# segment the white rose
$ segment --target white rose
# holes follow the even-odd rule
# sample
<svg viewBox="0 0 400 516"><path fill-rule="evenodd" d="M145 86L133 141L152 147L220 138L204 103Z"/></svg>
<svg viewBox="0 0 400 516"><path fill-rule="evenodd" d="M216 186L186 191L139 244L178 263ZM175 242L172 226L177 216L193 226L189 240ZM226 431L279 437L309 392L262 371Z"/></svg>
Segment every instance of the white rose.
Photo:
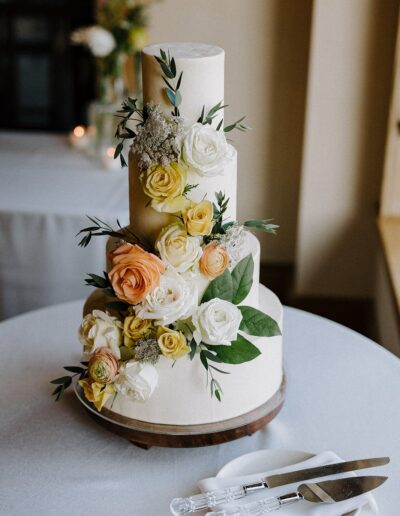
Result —
<svg viewBox="0 0 400 516"><path fill-rule="evenodd" d="M122 344L122 324L117 318L112 316L107 313L100 310L93 310L91 314L87 314L84 318L80 326L78 335L80 341L84 347L84 351L91 354L95 352L98 348L105 347L109 348L113 354L118 360L121 357L119 348Z"/></svg>
<svg viewBox="0 0 400 516"><path fill-rule="evenodd" d="M177 273L171 269L168 269L161 277L159 286L152 292L147 295L144 301L134 307L137 316L143 319L150 319L155 320L155 325L161 325L165 326L174 322L180 319L184 319L192 315L197 305L198 294L195 286L186 281Z"/></svg>
<svg viewBox="0 0 400 516"><path fill-rule="evenodd" d="M71 34L71 39L73 43L82 44L88 46L94 56L99 57L104 57L110 54L115 49L116 45L115 39L111 32L99 26L92 26L78 29Z"/></svg>
<svg viewBox="0 0 400 516"><path fill-rule="evenodd" d="M228 144L223 131L218 131L208 124L195 123L188 131L183 140L182 156L187 165L201 175L208 177L224 174L224 169L227 162L232 160L236 151L232 146Z"/></svg>
<svg viewBox="0 0 400 516"><path fill-rule="evenodd" d="M121 368L118 376L114 383L117 392L136 401L146 401L152 394L158 383L158 373L155 367L151 364L147 362L139 362L132 360L123 365Z"/></svg>
<svg viewBox="0 0 400 516"><path fill-rule="evenodd" d="M194 338L197 343L203 342L207 344L216 345L228 345L237 338L237 335L242 318L240 310L233 304L227 301L216 298L200 305L195 313L192 317L192 321L195 328L193 334Z"/></svg>
<svg viewBox="0 0 400 516"><path fill-rule="evenodd" d="M175 223L163 229L158 238L155 245L160 254L161 258L166 265L172 268L178 273L182 273L187 271L197 264L202 254L201 241L200 237L193 237L188 235L183 225L179 223Z"/></svg>

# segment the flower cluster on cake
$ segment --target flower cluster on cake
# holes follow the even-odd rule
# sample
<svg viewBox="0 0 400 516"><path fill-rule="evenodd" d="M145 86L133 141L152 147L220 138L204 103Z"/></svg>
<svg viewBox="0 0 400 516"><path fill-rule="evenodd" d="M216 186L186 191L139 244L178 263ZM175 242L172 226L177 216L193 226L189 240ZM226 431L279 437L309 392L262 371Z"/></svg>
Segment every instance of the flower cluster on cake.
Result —
<svg viewBox="0 0 400 516"><path fill-rule="evenodd" d="M130 188L131 226L113 228L96 218L90 218L92 225L82 230L81 246L87 246L95 235L109 235L112 239L108 256L108 270L102 275L90 274L86 282L98 289L95 308L87 310L79 329L79 337L85 357L80 366L64 367L74 375L53 380L57 385L54 394L58 400L76 375L86 398L100 411L104 408L139 419L169 422L168 416L159 415L166 407L165 396L181 398L181 402L168 412L172 422L205 422L218 419L211 406L203 408L209 415L188 417L188 398L201 405L204 396L199 392L198 370L205 371L201 389L208 385L212 398L224 402L222 376L234 376L238 369L253 361L257 363L252 373L244 370L238 377L238 388L245 389L242 378L247 377L249 389L268 371L258 359L263 353L269 339L280 338L281 315L275 299L265 303L267 310L259 310L259 243L249 230L253 228L274 234L277 226L266 220L236 221L236 151L225 136L235 129L246 131L243 118L225 126L222 114L225 106L221 97L215 104L207 105L207 98L194 117L193 105L201 101L203 86L216 78L198 72L222 68L223 85L223 50L208 45L190 44L171 44L149 47L143 52L144 103L142 108L136 99L129 98L123 103L116 136L119 140L115 155L125 166L124 143L130 139ZM275 377L267 380L273 393L281 379L281 343L277 340L272 356ZM228 407L223 417L247 410L247 406L231 408L235 398L240 403L240 395L230 387ZM150 88L158 93L146 101L146 91ZM194 80L200 83L199 99L193 89ZM187 117L184 109L185 93L189 97ZM267 308L275 302L274 315ZM148 404L149 408L144 411L137 407ZM189 85L184 88L187 75Z"/></svg>

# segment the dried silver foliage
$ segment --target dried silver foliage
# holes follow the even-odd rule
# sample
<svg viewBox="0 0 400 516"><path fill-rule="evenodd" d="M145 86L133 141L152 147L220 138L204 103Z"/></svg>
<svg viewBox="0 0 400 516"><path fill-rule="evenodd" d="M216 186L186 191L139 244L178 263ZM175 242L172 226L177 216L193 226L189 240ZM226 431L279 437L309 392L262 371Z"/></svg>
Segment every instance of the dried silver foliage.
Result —
<svg viewBox="0 0 400 516"><path fill-rule="evenodd" d="M134 356L135 360L143 362L149 362L154 364L158 361L161 352L156 339L150 339L140 339L135 343L134 350Z"/></svg>
<svg viewBox="0 0 400 516"><path fill-rule="evenodd" d="M226 233L219 236L218 240L226 249L228 253L230 260L230 265L231 267L235 265L243 258L243 254L245 243L246 230L245 230L244 226L236 222L226 229Z"/></svg>
<svg viewBox="0 0 400 516"><path fill-rule="evenodd" d="M131 148L138 159L139 170L144 171L150 166L157 163L165 166L173 162L177 161L180 155L180 144L184 131L183 119L179 117L167 116L163 113L158 105L148 104L146 107L147 117L143 125L137 129L137 135L134 140Z"/></svg>

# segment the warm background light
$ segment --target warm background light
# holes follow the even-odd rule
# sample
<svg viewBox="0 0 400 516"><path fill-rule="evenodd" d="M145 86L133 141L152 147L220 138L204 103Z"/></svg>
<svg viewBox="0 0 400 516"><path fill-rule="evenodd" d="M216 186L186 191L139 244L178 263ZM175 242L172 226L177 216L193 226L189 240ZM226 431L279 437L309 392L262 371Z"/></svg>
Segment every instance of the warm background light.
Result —
<svg viewBox="0 0 400 516"><path fill-rule="evenodd" d="M84 136L85 132L85 128L82 126L76 126L73 131L74 136L78 138L80 138Z"/></svg>

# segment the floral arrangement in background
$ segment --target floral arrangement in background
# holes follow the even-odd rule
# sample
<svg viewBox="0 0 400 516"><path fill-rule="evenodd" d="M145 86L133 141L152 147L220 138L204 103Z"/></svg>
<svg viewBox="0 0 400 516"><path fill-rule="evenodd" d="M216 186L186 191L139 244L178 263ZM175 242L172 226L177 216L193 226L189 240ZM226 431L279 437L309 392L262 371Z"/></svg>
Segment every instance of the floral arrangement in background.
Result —
<svg viewBox="0 0 400 516"><path fill-rule="evenodd" d="M147 22L145 9L151 0L97 0L96 7L96 25L79 28L71 34L71 41L75 44L86 45L96 59L99 85L99 98L104 101L111 102L119 101L125 91L137 91L140 83L140 51L147 43L147 34L146 30Z"/></svg>
<svg viewBox="0 0 400 516"><path fill-rule="evenodd" d="M221 364L239 364L255 359L261 352L247 336L268 337L280 335L279 326L270 316L251 306L243 304L252 289L254 266L253 255L246 250L246 233L250 227L274 234L278 226L267 220L249 220L242 223L226 219L229 200L223 192L215 192L215 200L204 199L195 203L189 195L198 185L188 183L189 171L198 177L211 177L222 174L236 151L226 140L226 133L234 129L247 130L243 118L223 128L223 121L216 119L225 106L220 102L206 113L204 107L196 123L188 127L180 113L182 73L178 75L174 59L162 51L156 58L161 68L172 113L166 116L157 105L149 105L139 108L137 99L128 98L122 105L120 122L116 134L119 141L115 154L126 165L123 155L124 140L133 139L132 148L139 164L141 185L153 210L174 215L175 221L162 229L153 246L134 234L130 228L113 228L96 218L89 217L91 225L81 231L81 246L86 247L94 236L109 235L119 239L118 247L110 254L111 269L102 276L91 273L85 283L101 289L107 298L106 311L95 310L84 317L79 330L79 337L87 359L78 366L66 366L66 370L76 375L87 399L99 410L113 397L121 395L137 401L147 401L158 384L157 362L168 359L172 365L178 360L199 360L204 367L212 395L221 400L222 389L215 374L228 374ZM57 386L53 394L59 399L72 382L71 375L52 380ZM134 131L126 125L133 117L138 123Z"/></svg>

